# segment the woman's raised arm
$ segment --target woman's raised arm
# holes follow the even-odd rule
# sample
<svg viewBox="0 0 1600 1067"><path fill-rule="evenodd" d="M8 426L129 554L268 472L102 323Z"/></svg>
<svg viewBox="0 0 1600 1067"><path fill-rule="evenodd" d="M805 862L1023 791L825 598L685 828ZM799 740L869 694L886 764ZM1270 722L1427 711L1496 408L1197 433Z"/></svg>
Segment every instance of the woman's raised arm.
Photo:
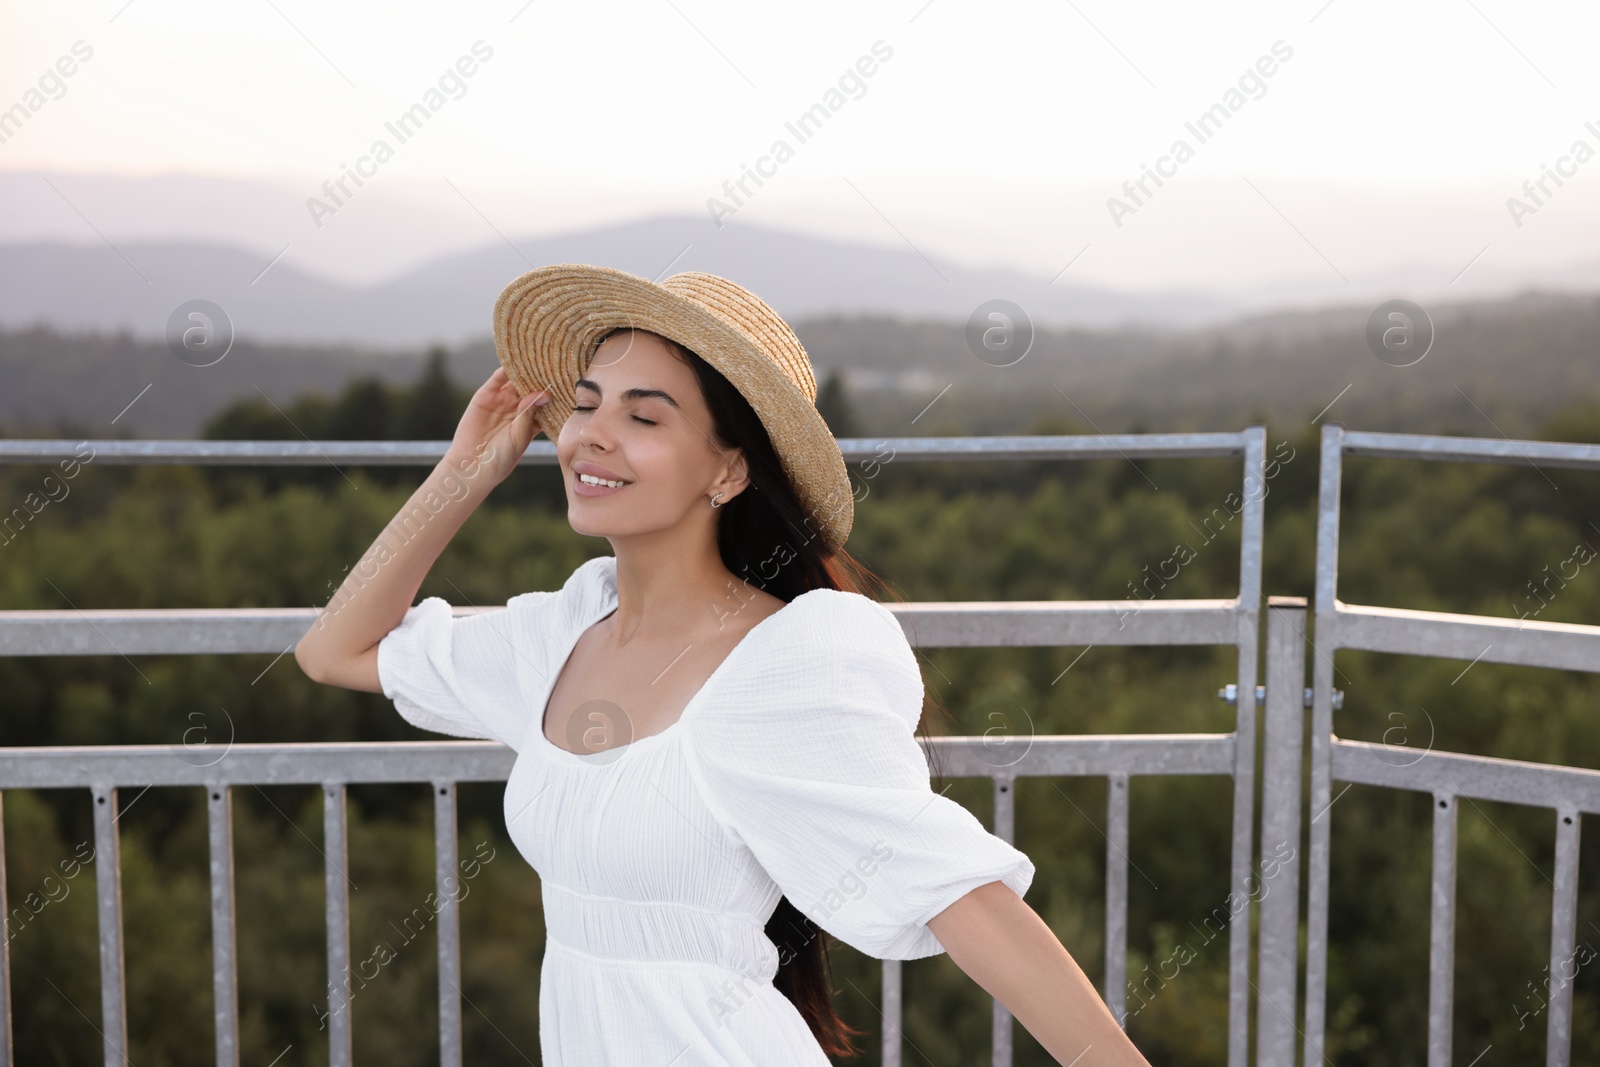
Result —
<svg viewBox="0 0 1600 1067"><path fill-rule="evenodd" d="M529 410L548 401L549 393L540 390L519 399L503 368L497 368L471 399L445 455L355 565L295 649L295 657L304 673L316 682L370 692L382 692L377 669L377 643L403 619L429 569L456 532L491 490L509 475L540 428Z"/></svg>

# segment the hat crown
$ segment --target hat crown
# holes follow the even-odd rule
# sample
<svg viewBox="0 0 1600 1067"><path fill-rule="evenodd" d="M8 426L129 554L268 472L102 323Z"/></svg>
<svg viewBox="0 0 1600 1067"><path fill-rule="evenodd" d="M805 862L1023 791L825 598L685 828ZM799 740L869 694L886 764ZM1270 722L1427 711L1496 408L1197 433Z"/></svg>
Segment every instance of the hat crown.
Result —
<svg viewBox="0 0 1600 1067"><path fill-rule="evenodd" d="M809 358L798 338L778 314L755 294L733 282L719 276L701 272L680 272L660 283L661 287L680 297L694 302L747 337L780 368L808 400L814 403L817 396L817 384Z"/></svg>

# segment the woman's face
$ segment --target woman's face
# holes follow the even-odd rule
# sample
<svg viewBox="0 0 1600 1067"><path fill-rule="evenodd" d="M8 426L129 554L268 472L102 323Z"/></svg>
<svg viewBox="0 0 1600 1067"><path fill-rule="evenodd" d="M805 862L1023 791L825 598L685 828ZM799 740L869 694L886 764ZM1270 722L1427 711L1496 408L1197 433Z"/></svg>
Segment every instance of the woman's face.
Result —
<svg viewBox="0 0 1600 1067"><path fill-rule="evenodd" d="M580 534L612 538L704 525L704 536L713 533L716 514L709 498L720 489L724 505L747 485L738 449L723 453L714 442L711 417L694 371L655 334L640 330L625 330L607 337L576 387L575 410L562 426L556 444L569 502L569 523ZM585 474L625 483L619 488L584 483Z"/></svg>

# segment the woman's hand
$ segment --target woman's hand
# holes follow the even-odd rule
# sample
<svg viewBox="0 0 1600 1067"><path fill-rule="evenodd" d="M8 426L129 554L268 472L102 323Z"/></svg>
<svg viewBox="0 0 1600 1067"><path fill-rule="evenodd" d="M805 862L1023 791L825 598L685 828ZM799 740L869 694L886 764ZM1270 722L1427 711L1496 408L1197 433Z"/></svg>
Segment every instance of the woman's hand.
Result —
<svg viewBox="0 0 1600 1067"><path fill-rule="evenodd" d="M444 457L381 532L298 643L294 654L303 671L314 681L370 692L382 692L377 666L377 645L404 617L429 569L455 533L494 487L514 469L533 436L542 429L530 409L547 402L549 394L543 390L518 398L502 367L474 394Z"/></svg>
<svg viewBox="0 0 1600 1067"><path fill-rule="evenodd" d="M485 491L504 480L515 468L534 436L543 431L534 410L548 402L551 394L541 389L519 398L503 367L497 367L485 383L475 392L462 416L446 454L447 465L463 471L471 469L471 479L482 484Z"/></svg>

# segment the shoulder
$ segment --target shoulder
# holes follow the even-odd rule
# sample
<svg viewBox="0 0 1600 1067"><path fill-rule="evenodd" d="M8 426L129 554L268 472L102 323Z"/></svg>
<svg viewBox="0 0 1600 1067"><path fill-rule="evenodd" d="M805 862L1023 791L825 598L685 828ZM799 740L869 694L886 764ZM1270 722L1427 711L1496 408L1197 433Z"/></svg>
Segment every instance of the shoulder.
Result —
<svg viewBox="0 0 1600 1067"><path fill-rule="evenodd" d="M783 611L792 614L800 630L814 639L837 645L851 645L864 640L874 645L910 648L904 630L895 614L882 603L859 593L827 588L821 588L808 591L795 598Z"/></svg>
<svg viewBox="0 0 1600 1067"><path fill-rule="evenodd" d="M585 614L593 607L615 595L616 585L615 556L600 556L589 559L575 568L559 589L527 592L510 597L505 606L520 615L547 611L552 608L559 608L564 615Z"/></svg>
<svg viewBox="0 0 1600 1067"><path fill-rule="evenodd" d="M578 566L566 580L559 592L567 597L602 597L608 594L614 595L616 590L616 560L614 556L604 555L591 558Z"/></svg>
<svg viewBox="0 0 1600 1067"><path fill-rule="evenodd" d="M776 625L769 653L758 657L752 682L763 689L783 688L788 704L835 704L874 693L914 725L920 719L924 690L920 664L896 615L880 602L854 592L822 588L803 592L763 625Z"/></svg>

